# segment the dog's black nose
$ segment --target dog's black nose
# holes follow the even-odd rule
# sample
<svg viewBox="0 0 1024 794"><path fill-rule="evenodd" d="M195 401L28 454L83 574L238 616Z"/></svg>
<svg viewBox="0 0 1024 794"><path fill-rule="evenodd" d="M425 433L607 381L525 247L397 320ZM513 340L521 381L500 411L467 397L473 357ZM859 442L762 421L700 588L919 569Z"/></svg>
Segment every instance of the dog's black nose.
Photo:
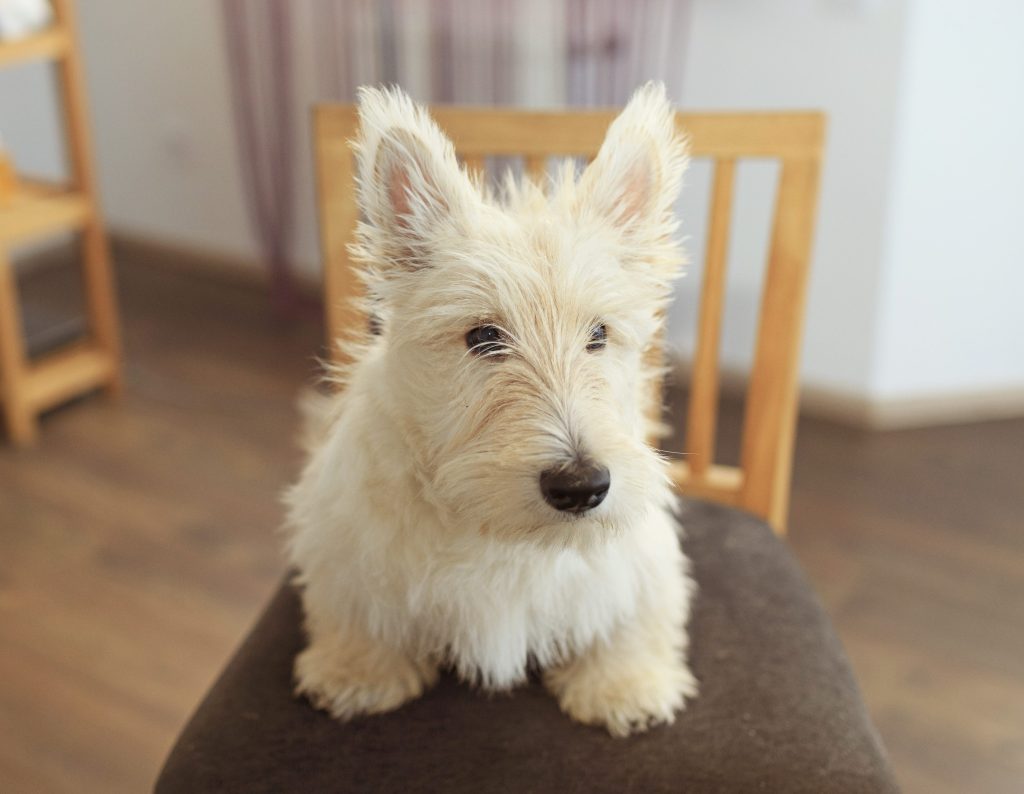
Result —
<svg viewBox="0 0 1024 794"><path fill-rule="evenodd" d="M581 513L599 505L607 495L610 485L610 474L608 468L592 463L577 462L567 466L546 470L540 474L540 487L545 500L557 510Z"/></svg>

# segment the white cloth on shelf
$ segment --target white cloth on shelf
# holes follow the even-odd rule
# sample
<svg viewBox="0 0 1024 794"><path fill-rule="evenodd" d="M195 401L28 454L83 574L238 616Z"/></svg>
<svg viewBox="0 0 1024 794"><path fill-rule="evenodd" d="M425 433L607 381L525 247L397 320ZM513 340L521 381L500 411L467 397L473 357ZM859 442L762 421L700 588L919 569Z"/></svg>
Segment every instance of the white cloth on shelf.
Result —
<svg viewBox="0 0 1024 794"><path fill-rule="evenodd" d="M0 0L0 40L9 40L24 37L47 27L52 19L52 8L49 0Z"/></svg>

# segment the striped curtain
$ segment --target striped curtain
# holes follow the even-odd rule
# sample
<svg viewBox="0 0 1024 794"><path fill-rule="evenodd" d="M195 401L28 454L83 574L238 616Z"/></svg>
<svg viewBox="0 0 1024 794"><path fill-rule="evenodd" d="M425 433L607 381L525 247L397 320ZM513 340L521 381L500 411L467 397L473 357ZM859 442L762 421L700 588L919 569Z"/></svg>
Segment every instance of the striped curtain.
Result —
<svg viewBox="0 0 1024 794"><path fill-rule="evenodd" d="M637 85L649 79L664 80L673 99L679 100L690 17L690 0L389 0L313 0L313 24L317 34L315 53L320 95L325 99L350 102L359 84L397 83L420 101L447 103L504 104L527 106L621 105Z"/></svg>
<svg viewBox="0 0 1024 794"><path fill-rule="evenodd" d="M293 230L294 152L293 100L292 23L290 3L279 0L222 0L233 110L246 203L251 223L269 272L272 307L279 316L293 316L299 307L299 298L294 286L290 253Z"/></svg>
<svg viewBox="0 0 1024 794"><path fill-rule="evenodd" d="M691 0L221 0L245 198L254 233L270 273L272 304L282 316L294 314L301 304L294 286L290 252L294 232L296 158L308 156L307 136L295 134L313 101L352 101L357 87L366 84L398 84L420 101L534 107L622 105L636 86L652 78L664 81L673 100L680 101Z"/></svg>

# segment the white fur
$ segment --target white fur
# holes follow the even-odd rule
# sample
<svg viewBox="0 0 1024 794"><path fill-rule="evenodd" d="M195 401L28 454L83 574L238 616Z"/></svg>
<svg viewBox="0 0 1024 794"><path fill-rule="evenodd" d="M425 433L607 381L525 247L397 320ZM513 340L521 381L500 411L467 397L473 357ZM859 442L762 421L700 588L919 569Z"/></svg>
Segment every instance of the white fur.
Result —
<svg viewBox="0 0 1024 794"><path fill-rule="evenodd" d="M687 620L692 589L671 514L673 499L662 459L645 444L653 380L661 371L648 360L681 259L672 211L686 161L662 87L643 87L612 126L598 157L577 181L568 164L548 186L507 179L499 196L490 195L458 168L451 145L426 113L397 90L363 89L360 94L359 200L365 216L355 248L367 284L366 308L382 319L382 335L346 341L355 356L302 476L289 493L290 552L302 587L310 644L296 664L297 689L340 718L392 709L433 683L442 664L487 688L506 688L523 681L531 660L544 670L547 684L570 716L621 735L670 720L696 688L685 662ZM543 502L538 474L582 454L600 462L611 471L611 488L603 504L581 515L561 513ZM501 357L475 356L466 349L466 332L487 323L503 329L509 348ZM586 350L595 323L606 324L609 339L603 351Z"/></svg>

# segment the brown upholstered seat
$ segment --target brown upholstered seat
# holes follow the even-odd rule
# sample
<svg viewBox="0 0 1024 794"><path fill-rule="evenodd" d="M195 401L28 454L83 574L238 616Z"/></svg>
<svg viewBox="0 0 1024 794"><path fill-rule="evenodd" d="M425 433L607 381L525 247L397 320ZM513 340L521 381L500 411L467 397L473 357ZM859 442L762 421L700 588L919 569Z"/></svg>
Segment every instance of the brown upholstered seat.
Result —
<svg viewBox="0 0 1024 794"><path fill-rule="evenodd" d="M210 792L787 792L891 792L897 789L877 735L867 715L840 644L793 558L765 523L737 510L691 501L683 511L684 543L700 587L691 624L694 670L701 682L701 695L673 724L624 741L569 721L538 682L522 687L509 696L487 696L445 675L433 691L395 712L342 725L291 695L291 662L303 643L299 601L290 585L282 586L247 639L184 729L157 782L158 794Z"/></svg>

